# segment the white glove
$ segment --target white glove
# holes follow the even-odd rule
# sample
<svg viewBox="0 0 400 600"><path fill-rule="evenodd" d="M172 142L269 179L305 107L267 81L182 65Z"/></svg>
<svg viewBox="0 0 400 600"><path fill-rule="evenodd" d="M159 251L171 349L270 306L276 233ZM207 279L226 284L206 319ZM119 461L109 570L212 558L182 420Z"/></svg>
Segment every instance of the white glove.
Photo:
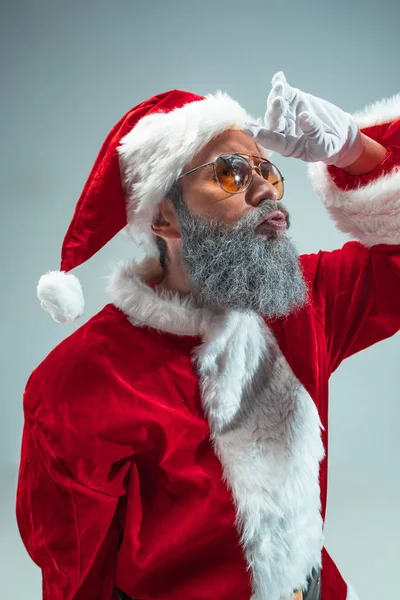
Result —
<svg viewBox="0 0 400 600"><path fill-rule="evenodd" d="M362 152L363 144L360 130L352 116L331 103L292 87L288 83L283 72L278 72L273 77L271 83L273 87L267 99L267 107L264 119L264 126L251 123L246 123L245 132L263 147L277 152L283 156L296 158L309 162L322 162L339 167L346 167L358 159Z"/></svg>

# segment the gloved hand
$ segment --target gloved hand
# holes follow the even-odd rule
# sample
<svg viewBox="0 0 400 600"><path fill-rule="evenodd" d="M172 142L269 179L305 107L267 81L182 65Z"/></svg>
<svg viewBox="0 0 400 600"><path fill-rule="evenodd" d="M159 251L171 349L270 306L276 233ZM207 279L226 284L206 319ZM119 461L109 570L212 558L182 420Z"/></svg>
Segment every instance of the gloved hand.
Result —
<svg viewBox="0 0 400 600"><path fill-rule="evenodd" d="M356 161L362 153L363 145L361 134L358 126L352 116L331 103L292 87L288 83L283 72L277 72L272 79L272 88L267 100L267 106L263 126L252 123L247 123L244 131L260 145L287 157L293 157L309 162L322 162L339 167L345 167Z"/></svg>

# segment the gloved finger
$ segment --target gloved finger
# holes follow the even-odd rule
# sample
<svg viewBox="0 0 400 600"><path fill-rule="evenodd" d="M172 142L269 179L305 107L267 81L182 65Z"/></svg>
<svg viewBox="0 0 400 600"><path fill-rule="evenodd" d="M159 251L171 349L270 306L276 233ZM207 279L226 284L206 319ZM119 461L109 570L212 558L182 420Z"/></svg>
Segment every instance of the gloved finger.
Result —
<svg viewBox="0 0 400 600"><path fill-rule="evenodd" d="M284 155L286 146L286 142L284 134L278 133L270 130L266 128L259 125L254 125L249 123L245 125L244 132L248 134L256 143L265 148L279 153Z"/></svg>
<svg viewBox="0 0 400 600"><path fill-rule="evenodd" d="M285 131L286 127L286 123L285 114L287 110L288 106L286 102L282 96L277 96L268 107L264 117L264 123L266 128L272 130L276 132L281 132Z"/></svg>
<svg viewBox="0 0 400 600"><path fill-rule="evenodd" d="M280 71L276 73L275 74L272 78L271 83L272 87L273 86L279 81L285 82L286 80L286 78L283 71Z"/></svg>
<svg viewBox="0 0 400 600"><path fill-rule="evenodd" d="M267 101L267 106L277 97L283 97L287 102L291 102L295 95L296 90L290 86L286 80L278 79L273 86L268 96Z"/></svg>
<svg viewBox="0 0 400 600"><path fill-rule="evenodd" d="M267 107L277 96L282 96L284 91L284 84L286 81L285 75L284 75L283 71L279 71L272 77L271 82L272 87L267 99Z"/></svg>
<svg viewBox="0 0 400 600"><path fill-rule="evenodd" d="M287 94L286 92L285 83L280 81L277 81L272 88L269 93L267 100L267 108L276 98L281 97L285 98Z"/></svg>
<svg viewBox="0 0 400 600"><path fill-rule="evenodd" d="M318 140L325 136L324 126L322 121L315 115L312 115L306 111L303 112L298 115L298 123L300 128L307 137L311 139Z"/></svg>

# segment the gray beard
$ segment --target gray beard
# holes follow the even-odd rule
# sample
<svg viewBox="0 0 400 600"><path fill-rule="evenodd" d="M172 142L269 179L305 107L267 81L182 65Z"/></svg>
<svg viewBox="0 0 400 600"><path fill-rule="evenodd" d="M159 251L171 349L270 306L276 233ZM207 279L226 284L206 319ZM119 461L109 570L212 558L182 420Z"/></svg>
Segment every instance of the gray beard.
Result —
<svg viewBox="0 0 400 600"><path fill-rule="evenodd" d="M215 310L234 309L245 311L254 311L269 318L282 317L303 307L307 301L307 288L299 263L299 255L293 243L284 232L271 231L271 235L261 236L255 232L255 227L266 214L277 208L276 202L268 200L245 216L234 226L227 226L193 214L182 198L175 205L182 234L181 255L183 264L190 277L193 296L198 304ZM289 224L289 216L286 208L279 204L279 208L285 215Z"/></svg>

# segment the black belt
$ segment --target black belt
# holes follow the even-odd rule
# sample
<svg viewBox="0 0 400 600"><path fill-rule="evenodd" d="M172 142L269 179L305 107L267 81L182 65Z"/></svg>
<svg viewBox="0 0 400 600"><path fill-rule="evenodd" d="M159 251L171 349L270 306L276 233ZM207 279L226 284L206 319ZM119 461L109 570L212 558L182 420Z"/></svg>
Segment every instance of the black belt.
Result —
<svg viewBox="0 0 400 600"><path fill-rule="evenodd" d="M135 600L123 592L117 589L117 594L118 592L119 598L121 600Z"/></svg>

